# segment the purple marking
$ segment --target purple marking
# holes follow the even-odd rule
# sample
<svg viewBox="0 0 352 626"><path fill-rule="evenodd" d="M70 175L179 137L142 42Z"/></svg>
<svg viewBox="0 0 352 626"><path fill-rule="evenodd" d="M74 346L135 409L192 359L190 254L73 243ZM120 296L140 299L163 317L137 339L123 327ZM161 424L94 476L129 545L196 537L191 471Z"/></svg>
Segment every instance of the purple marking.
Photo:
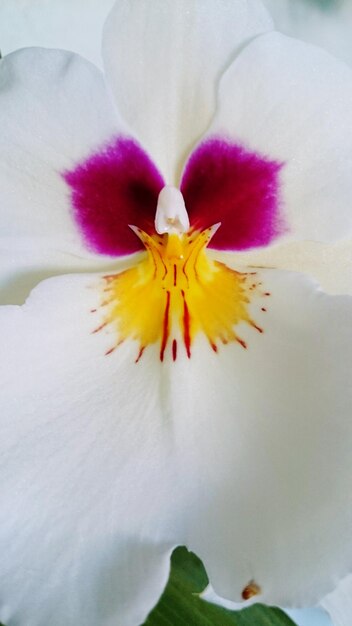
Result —
<svg viewBox="0 0 352 626"><path fill-rule="evenodd" d="M71 188L71 198L74 216L83 234L85 241L89 248L99 253L113 256L129 254L142 249L143 245L127 225L135 225L149 233L154 233L154 221L158 195L165 184L160 174L148 156L136 142L126 137L118 137L111 143L103 147L72 170L63 173L64 179Z"/></svg>
<svg viewBox="0 0 352 626"><path fill-rule="evenodd" d="M182 176L181 187L192 227L202 229L221 221L222 225L211 241L210 247L225 250L242 250L266 245L286 230L279 212L279 174L283 164L249 151L240 146L219 138L212 138L201 143L190 156Z"/></svg>

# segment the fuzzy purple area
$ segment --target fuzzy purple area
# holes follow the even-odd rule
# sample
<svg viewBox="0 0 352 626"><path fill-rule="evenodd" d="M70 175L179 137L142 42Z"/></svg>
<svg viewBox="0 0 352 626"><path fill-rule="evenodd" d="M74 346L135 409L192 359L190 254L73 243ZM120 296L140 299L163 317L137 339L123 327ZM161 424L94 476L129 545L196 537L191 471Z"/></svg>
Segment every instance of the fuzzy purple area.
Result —
<svg viewBox="0 0 352 626"><path fill-rule="evenodd" d="M130 224L135 225L149 233L154 232L154 221L158 195L164 184L162 177L148 156L136 142L126 137L118 137L71 170L63 173L64 179L71 189L71 201L75 220L81 231L88 247L97 253L115 256L132 253L142 248L142 244L128 226Z"/></svg>
<svg viewBox="0 0 352 626"><path fill-rule="evenodd" d="M208 227L214 223L221 222L221 226L211 241L210 247L223 250L243 250L267 245L285 230L280 214L279 187L279 176L282 164L245 149L240 146L219 138L212 138L199 145L191 155L187 163L182 177L181 188L192 226L200 229Z"/></svg>

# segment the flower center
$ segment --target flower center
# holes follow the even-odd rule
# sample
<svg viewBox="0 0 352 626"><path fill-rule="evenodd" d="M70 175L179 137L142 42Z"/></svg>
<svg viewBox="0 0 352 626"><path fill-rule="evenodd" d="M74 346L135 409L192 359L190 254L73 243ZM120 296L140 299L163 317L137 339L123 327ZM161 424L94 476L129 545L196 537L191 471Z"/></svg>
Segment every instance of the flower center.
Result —
<svg viewBox="0 0 352 626"><path fill-rule="evenodd" d="M174 361L177 357L178 345L182 345L187 357L191 357L192 347L197 336L203 334L214 352L218 351L219 343L237 342L246 349L246 342L236 333L236 328L242 321L262 332L250 317L248 309L251 299L256 291L262 296L260 285L256 280L256 273L241 273L231 269L224 264L210 258L206 250L208 244L221 224L216 224L202 231L197 231L190 228L188 216L181 192L175 188L167 186L160 191L155 220L156 235L150 235L135 226L130 226L145 246L146 253L135 266L120 273L104 276L104 299L102 303L105 313L103 322L95 332L111 324L116 330L116 342L106 353L111 353L126 339L135 340L138 344L137 363L141 357L146 347L153 344L159 344L159 357L163 362L167 352Z"/></svg>

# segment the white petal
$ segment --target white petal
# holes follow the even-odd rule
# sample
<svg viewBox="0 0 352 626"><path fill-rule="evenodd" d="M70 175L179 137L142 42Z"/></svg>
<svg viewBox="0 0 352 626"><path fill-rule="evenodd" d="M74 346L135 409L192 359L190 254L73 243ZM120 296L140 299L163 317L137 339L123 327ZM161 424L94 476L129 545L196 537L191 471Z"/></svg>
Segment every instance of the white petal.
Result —
<svg viewBox="0 0 352 626"><path fill-rule="evenodd" d="M47 278L68 273L88 272L97 271L98 268L105 273L116 271L117 267L122 270L131 265L133 258L126 257L112 261L96 257L92 259L79 257L55 250L48 250L44 242L41 248L36 240L30 241L28 237L26 241L9 238L1 242L0 263L0 304L23 304L29 293L38 283Z"/></svg>
<svg viewBox="0 0 352 626"><path fill-rule="evenodd" d="M300 272L310 276L318 283L324 291L331 294L352 295L352 241L331 244L309 241L299 241L276 245L241 253L236 253L236 262L244 266L272 268ZM222 253L221 258L225 263L234 258L232 253ZM218 252L214 256L219 257Z"/></svg>
<svg viewBox="0 0 352 626"><path fill-rule="evenodd" d="M330 615L334 626L350 626L352 614L352 575L349 575L339 583L334 591L327 595L322 602L322 605Z"/></svg>
<svg viewBox="0 0 352 626"><path fill-rule="evenodd" d="M23 0L0 0L0 48L3 56L19 48L36 46L66 49L80 54L99 66L102 66L101 51L101 36L104 22L114 0L84 0Z"/></svg>
<svg viewBox="0 0 352 626"><path fill-rule="evenodd" d="M253 300L252 317L265 331L261 334L249 327L238 328L238 334L248 343L247 351L236 344L221 347L218 354L212 354L207 345L194 346L190 363L178 362L171 382L175 407L174 432L185 484L190 483L193 496L188 513L187 545L203 559L211 584L220 596L240 602L243 588L253 579L262 588L259 600L283 606L313 606L352 566L352 543L351 539L352 507L350 492L352 429L351 408L352 298L342 296L330 297L315 289L309 281L297 275L278 271L264 271L259 273L264 287L272 296L265 298L266 313L261 311L264 299Z"/></svg>
<svg viewBox="0 0 352 626"><path fill-rule="evenodd" d="M52 279L37 287L23 308L11 307L1 309L1 344L6 358L1 365L2 402L0 442L1 475L0 496L0 526L2 621L14 620L21 626L73 626L77 623L98 626L138 626L159 596L167 577L167 559L173 545L184 543L203 558L212 584L219 595L239 602L243 589L253 578L262 588L261 600L282 605L312 605L352 568L350 533L352 510L349 499L352 427L350 417L351 396L352 300L348 297L330 297L316 290L309 281L290 273L263 271L260 278L271 296L265 298L267 312L262 312L262 299L252 297L251 315L265 329L263 334L250 327L238 328L249 347L246 351L238 344L224 346L216 355L201 338L194 344L191 358L166 359L161 366L157 349L149 348L138 363L127 341L108 357L104 354L115 338L107 332L91 334L98 297L98 276Z"/></svg>
<svg viewBox="0 0 352 626"><path fill-rule="evenodd" d="M146 354L143 368L135 364L134 346L121 346L112 356L103 354L114 338L102 332L91 334L97 322L90 309L97 306L99 276L53 278L39 285L23 307L2 307L1 314L2 354L7 354L1 365L1 483L0 490L1 600L0 619L2 623L29 626L137 626L142 623L160 595L168 577L170 553L173 545L173 525L177 519L177 486L170 461L172 440L170 426L165 420L160 399L162 387L158 361ZM174 498L170 499L170 485L174 485Z"/></svg>
<svg viewBox="0 0 352 626"><path fill-rule="evenodd" d="M287 230L286 237L294 240L305 239L328 241L351 237L352 227L352 215L350 200L352 192L351 165L352 143L352 72L343 64L324 51L304 43L273 33L259 37L245 48L223 77L220 88L219 107L216 118L208 134L225 134L233 141L278 162L283 164L280 176L282 217Z"/></svg>
<svg viewBox="0 0 352 626"><path fill-rule="evenodd" d="M297 626L331 626L331 622L327 613L321 608L311 608L309 609L299 609L287 610L285 611ZM201 596L203 599L211 603L221 606L230 610L238 610L239 607L237 603L224 599L217 595L209 584ZM253 601L254 603L256 601L254 596Z"/></svg>
<svg viewBox="0 0 352 626"><path fill-rule="evenodd" d="M216 87L220 76L241 46L256 34L269 30L273 24L261 4L255 0L132 0L120 0L115 6L106 23L103 45L104 61L119 109L148 149L167 178L168 183L173 184L185 156L196 140L205 130L211 119L215 106Z"/></svg>
<svg viewBox="0 0 352 626"><path fill-rule="evenodd" d="M9 258L0 270L0 285L7 284L18 277L8 275L18 271L21 275L25 266L26 274L47 263L53 271L83 268L94 264L96 256L89 252L83 242L83 238L72 218L68 188L61 174L125 129L109 101L103 78L99 70L79 57L66 52L35 49L28 49L10 55L2 60L0 68L0 98L1 120L0 151L0 190L1 250Z"/></svg>

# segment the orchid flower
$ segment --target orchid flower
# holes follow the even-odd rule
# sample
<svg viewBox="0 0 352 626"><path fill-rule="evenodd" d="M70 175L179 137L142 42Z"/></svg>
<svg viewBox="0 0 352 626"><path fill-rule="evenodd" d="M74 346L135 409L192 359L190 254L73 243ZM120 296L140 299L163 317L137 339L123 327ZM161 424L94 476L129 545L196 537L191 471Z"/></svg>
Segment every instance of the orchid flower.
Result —
<svg viewBox="0 0 352 626"><path fill-rule="evenodd" d="M352 569L350 480L352 431L351 404L352 305L347 244L335 243L351 236L352 73L325 52L272 31L271 19L257 0L118 0L107 21L103 41L106 77L85 59L64 51L28 49L5 56L0 65L1 153L2 284L8 301L23 294L23 281L36 283L38 276L66 272L37 284L23 306L13 305L1 308L1 549L0 620L9 626L139 626L157 601L168 578L170 553L181 543L201 556L216 594L246 605L256 600L287 606L313 606ZM308 274L319 276L320 286Z"/></svg>

